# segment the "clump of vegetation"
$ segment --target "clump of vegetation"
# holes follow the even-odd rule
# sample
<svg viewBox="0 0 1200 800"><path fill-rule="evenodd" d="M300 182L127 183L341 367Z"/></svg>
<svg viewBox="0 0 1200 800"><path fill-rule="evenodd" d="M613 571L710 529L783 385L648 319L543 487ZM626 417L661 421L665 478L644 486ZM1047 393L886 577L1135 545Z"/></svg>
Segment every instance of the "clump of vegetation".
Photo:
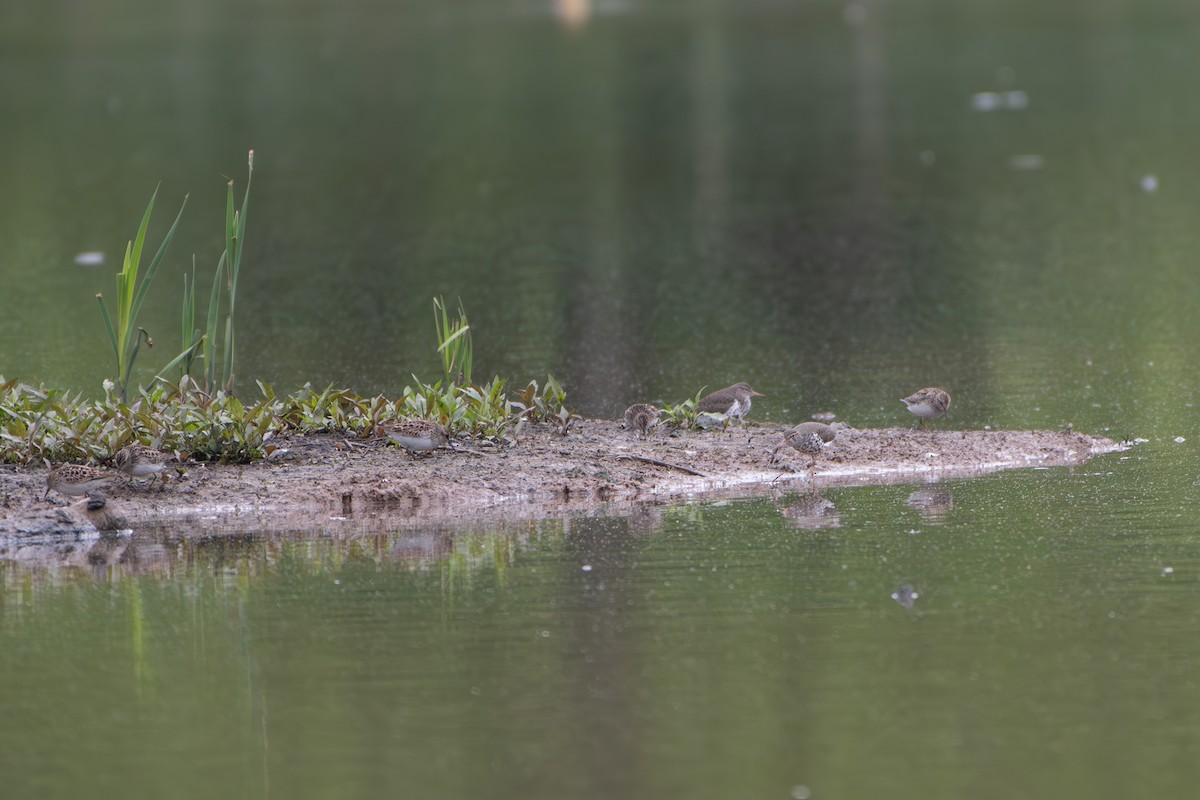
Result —
<svg viewBox="0 0 1200 800"><path fill-rule="evenodd" d="M540 389L536 380L531 380L525 389L518 394L518 399L511 404L518 413L518 421L537 423L542 422L552 424L561 435L565 435L573 424L579 417L565 406L566 394L560 384L552 375L548 375L545 386Z"/></svg>
<svg viewBox="0 0 1200 800"><path fill-rule="evenodd" d="M498 377L481 386L472 382L473 348L471 329L461 302L454 318L442 298L434 298L437 350L443 365L443 378L431 385L415 378L398 399L359 396L349 389L330 386L319 392L309 385L281 398L270 385L257 381L261 398L247 403L234 395L236 356L234 322L254 154L250 151L247 185L240 210L235 208L232 181L226 186L225 249L217 262L204 331L197 328L195 258L191 275L185 275L181 325L182 351L161 371L149 387L130 389L132 366L142 343L153 345L149 334L135 323L150 284L161 263L183 211L179 213L139 283L138 274L142 249L157 192L151 197L135 239L128 244L118 284L115 325L102 297L97 294L116 361L117 381L105 380L103 400L87 400L75 394L0 378L0 461L26 463L41 461L107 461L121 448L135 442L199 459L242 462L271 455L273 438L282 433L337 432L361 438L376 436L381 425L393 420L419 418L439 422L453 433L498 441L511 438L525 422L548 422L564 435L577 417L565 407L566 393L552 375L541 388L534 380L513 400L506 393L506 381ZM191 375L197 359L203 360L204 372L199 381ZM177 367L183 367L176 383L166 375Z"/></svg>
<svg viewBox="0 0 1200 800"><path fill-rule="evenodd" d="M159 373L157 380L182 365L182 376L189 377L197 357L204 360L204 391L212 395L219 387L232 394L235 381L235 353L234 320L254 155L251 149L248 158L248 180L240 211L234 208L233 181L228 182L225 224L225 250L219 258L213 281L205 331L201 331L195 326L196 314L195 291L196 286L195 257L191 276L185 273L181 325L181 351ZM139 282L141 256L158 189L150 197L135 239L127 243L121 271L116 275L117 291L115 323L102 294L96 295L114 357L117 376L114 387L122 401L128 400L133 367L142 344L152 348L154 339L137 322L143 302L169 246L187 203L186 195L175 219ZM227 309L222 333L220 310L223 303Z"/></svg>
<svg viewBox="0 0 1200 800"><path fill-rule="evenodd" d="M510 400L505 390L506 382L497 376L484 386L472 383L473 347L472 334L466 313L460 301L457 315L453 320L444 299L433 299L438 353L443 363L443 379L430 385L413 375L414 385L404 387L401 415L407 418L429 419L444 425L454 432L494 440L506 438L525 422L552 422L564 435L576 416L564 407L566 393L551 375L541 392L535 380L514 400Z"/></svg>
<svg viewBox="0 0 1200 800"><path fill-rule="evenodd" d="M211 395L187 376L176 385L161 381L151 390L142 390L132 404L119 397L111 380L105 382L105 398L87 401L80 395L0 378L0 461L29 464L41 461L105 461L127 444L136 442L203 460L242 463L269 456L276 446L273 441L279 434L335 432L362 438L372 437L379 426L398 419L419 418L439 420L456 433L498 440L522 417L504 391L504 381L498 378L483 387L462 387L448 396L435 386L406 387L403 397L394 401L386 396L362 397L350 390L328 387L319 391L307 385L283 398L267 383L257 382L261 398L249 403L223 391ZM560 406L550 412L552 420L567 411Z"/></svg>
<svg viewBox="0 0 1200 800"><path fill-rule="evenodd" d="M150 199L135 238L127 244L121 271L116 275L117 293L115 326L102 293L96 295L114 357L117 376L115 386L122 400L126 400L134 363L143 342L149 347L153 346L153 340L144 328L137 326L137 320L147 292L161 263L187 203L186 196L177 215L142 277L138 280L142 252L157 193L157 187Z"/></svg>
<svg viewBox="0 0 1200 800"><path fill-rule="evenodd" d="M473 346L470 325L460 299L458 317L452 322L449 317L449 311L443 299L436 296L433 301L434 307L436 336L438 341L437 350L442 359L444 371L443 385L447 387L469 385L471 381L473 358Z"/></svg>
<svg viewBox="0 0 1200 800"><path fill-rule="evenodd" d="M660 404L660 423L672 427L688 429L698 428L698 405L706 387L702 387L693 398L687 399L676 405Z"/></svg>
<svg viewBox="0 0 1200 800"><path fill-rule="evenodd" d="M150 389L140 389L131 403L112 380L104 383L104 399L94 401L53 389L0 379L0 461L26 463L41 461L105 461L126 445L136 442L203 460L245 462L271 455L277 434L337 432L361 438L374 437L380 426L393 420L418 418L438 421L456 434L500 441L523 421L548 422L565 434L576 416L565 407L566 392L551 375L542 388L533 380L515 401L506 394L506 381L497 377L483 385L471 384L471 341L465 313L450 322L441 299L437 300L439 352L445 355L445 378L431 385L415 378L398 399L359 396L348 388L316 390L310 385L281 398L270 385L258 380L260 399L246 403L224 388L214 392L186 374L175 384L160 376Z"/></svg>
<svg viewBox="0 0 1200 800"><path fill-rule="evenodd" d="M228 181L225 221L225 248L218 260L211 290L204 332L196 327L195 280L195 258L190 281L185 272L181 322L182 341L185 348L181 357L164 369L165 374L182 361L184 377L190 376L197 352L204 362L203 389L211 395L219 388L232 395L235 385L235 318L238 280L240 276L249 198L254 166L254 150L249 150L247 182L240 211L234 205L233 180ZM222 327L220 311L223 304L227 309Z"/></svg>

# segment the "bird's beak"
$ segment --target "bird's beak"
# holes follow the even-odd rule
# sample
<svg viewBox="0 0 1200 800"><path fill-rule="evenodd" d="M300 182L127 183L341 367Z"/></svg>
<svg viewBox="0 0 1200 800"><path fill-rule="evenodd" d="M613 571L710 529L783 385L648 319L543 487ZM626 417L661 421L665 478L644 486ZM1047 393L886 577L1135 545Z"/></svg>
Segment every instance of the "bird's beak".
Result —
<svg viewBox="0 0 1200 800"><path fill-rule="evenodd" d="M751 389L751 395L754 396L765 397L766 395L764 394Z"/></svg>

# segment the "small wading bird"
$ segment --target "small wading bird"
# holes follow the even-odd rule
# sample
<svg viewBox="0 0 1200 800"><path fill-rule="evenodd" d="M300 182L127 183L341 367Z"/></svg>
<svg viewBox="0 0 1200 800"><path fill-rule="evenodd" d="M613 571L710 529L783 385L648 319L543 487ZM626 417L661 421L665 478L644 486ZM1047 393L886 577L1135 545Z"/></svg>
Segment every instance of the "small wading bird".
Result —
<svg viewBox="0 0 1200 800"><path fill-rule="evenodd" d="M951 402L951 397L945 390L934 387L922 389L908 397L901 399L909 411L918 417L920 427L925 428L927 420L937 419L944 415L950 406Z"/></svg>
<svg viewBox="0 0 1200 800"><path fill-rule="evenodd" d="M63 464L56 467L51 466L49 461L45 461L49 469L47 477L47 488L43 498L47 501L51 490L67 496L83 496L92 494L117 479L117 476L89 466L70 464Z"/></svg>
<svg viewBox="0 0 1200 800"><path fill-rule="evenodd" d="M135 479L157 476L165 470L168 462L174 459L173 455L148 447L138 444L131 444L120 450L113 458L113 465L121 473L127 476L131 484ZM150 480L147 485L152 484L154 480Z"/></svg>
<svg viewBox="0 0 1200 800"><path fill-rule="evenodd" d="M783 439L773 452L772 457L772 463L776 462L780 450L785 446L789 446L801 453L809 456L809 462L806 468L810 481L816 457L836 438L837 430L832 426L816 422L805 422L783 431Z"/></svg>
<svg viewBox="0 0 1200 800"><path fill-rule="evenodd" d="M697 413L723 416L726 424L731 420L742 421L751 409L752 397L761 397L766 396L754 390L745 382L740 382L704 396L697 402Z"/></svg>
<svg viewBox="0 0 1200 800"><path fill-rule="evenodd" d="M405 449L415 458L418 453L427 453L435 449L448 448L450 440L449 431L441 425L425 420L406 420L384 428L387 437Z"/></svg>
<svg viewBox="0 0 1200 800"><path fill-rule="evenodd" d="M644 438L648 436L650 429L658 425L660 414L659 410L655 405L638 403L630 406L625 412L624 416L628 429L635 431L639 438Z"/></svg>

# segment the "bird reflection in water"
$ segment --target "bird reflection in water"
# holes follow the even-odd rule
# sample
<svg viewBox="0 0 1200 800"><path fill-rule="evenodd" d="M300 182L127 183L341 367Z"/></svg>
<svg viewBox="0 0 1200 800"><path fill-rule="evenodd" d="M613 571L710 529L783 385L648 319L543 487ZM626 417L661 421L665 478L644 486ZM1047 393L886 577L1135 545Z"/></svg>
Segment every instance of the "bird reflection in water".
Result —
<svg viewBox="0 0 1200 800"><path fill-rule="evenodd" d="M443 533L405 532L397 535L390 545L389 556L392 561L404 562L417 566L424 566L440 561L454 552L454 541L451 535Z"/></svg>
<svg viewBox="0 0 1200 800"><path fill-rule="evenodd" d="M775 501L775 505L780 514L794 527L802 529L819 529L841 527L840 515L835 504L818 493L814 492L801 495L789 495Z"/></svg>
<svg viewBox="0 0 1200 800"><path fill-rule="evenodd" d="M906 503L909 507L916 509L924 520L932 524L943 524L948 513L953 509L953 496L947 487L937 484L932 484L921 488L908 496Z"/></svg>

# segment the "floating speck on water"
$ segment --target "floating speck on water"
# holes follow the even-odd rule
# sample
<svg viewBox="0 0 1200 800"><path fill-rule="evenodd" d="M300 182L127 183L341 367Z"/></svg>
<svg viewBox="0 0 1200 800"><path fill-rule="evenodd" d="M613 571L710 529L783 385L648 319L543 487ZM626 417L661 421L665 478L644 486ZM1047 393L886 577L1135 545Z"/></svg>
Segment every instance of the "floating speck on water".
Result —
<svg viewBox="0 0 1200 800"><path fill-rule="evenodd" d="M98 266L103 264L105 260L105 254L100 251L86 251L77 254L74 258L75 264L79 266Z"/></svg>
<svg viewBox="0 0 1200 800"><path fill-rule="evenodd" d="M582 565L581 570L584 572L591 572L593 568L591 564L584 564L586 565Z"/></svg>
<svg viewBox="0 0 1200 800"><path fill-rule="evenodd" d="M1036 154L1017 154L1009 157L1008 164L1011 169L1022 171L1033 171L1042 169L1045 165L1045 158Z"/></svg>
<svg viewBox="0 0 1200 800"><path fill-rule="evenodd" d="M930 150L924 150L919 153L918 160L921 166L928 167L933 166L936 162L936 155L934 151Z"/></svg>
<svg viewBox="0 0 1200 800"><path fill-rule="evenodd" d="M551 634L552 633L548 630L541 630L539 635L543 638L550 638Z"/></svg>
<svg viewBox="0 0 1200 800"><path fill-rule="evenodd" d="M1177 436L1174 440L1175 443L1180 444L1184 443L1186 440L1185 438L1181 436Z"/></svg>
<svg viewBox="0 0 1200 800"><path fill-rule="evenodd" d="M790 796L795 800L808 800L811 796L811 792L810 788L804 785L794 785L790 791Z"/></svg>
<svg viewBox="0 0 1200 800"><path fill-rule="evenodd" d="M904 584L896 589L889 597L895 601L903 607L907 609L911 609L920 595L911 584Z"/></svg>
<svg viewBox="0 0 1200 800"><path fill-rule="evenodd" d="M335 584L333 585L341 585L341 583L340 579L334 579L333 583Z"/></svg>
<svg viewBox="0 0 1200 800"><path fill-rule="evenodd" d="M983 430L988 431L992 430L992 427L989 425L985 425L983 428Z"/></svg>
<svg viewBox="0 0 1200 800"><path fill-rule="evenodd" d="M1165 567L1160 571L1164 575L1170 575L1174 573L1174 567Z"/></svg>
<svg viewBox="0 0 1200 800"><path fill-rule="evenodd" d="M1158 185L1158 180L1156 176L1152 174L1148 174L1141 177L1140 185L1143 191L1147 193L1153 193L1157 191Z"/></svg>
<svg viewBox="0 0 1200 800"><path fill-rule="evenodd" d="M824 422L828 422L836 419L836 413L827 411L825 412L812 413L811 418L816 421Z"/></svg>
<svg viewBox="0 0 1200 800"><path fill-rule="evenodd" d="M971 105L974 110L982 112L988 112L1000 110L1023 110L1029 106L1029 97L1026 92L1019 90L1010 90L1008 91L992 91L978 92L972 95Z"/></svg>
<svg viewBox="0 0 1200 800"><path fill-rule="evenodd" d="M474 696L481 696L483 692L481 688L476 686L471 686L470 693Z"/></svg>
<svg viewBox="0 0 1200 800"><path fill-rule="evenodd" d="M978 92L972 95L971 102L972 108L978 111L992 111L1001 107L1002 101L999 93L987 91L989 92Z"/></svg>
<svg viewBox="0 0 1200 800"><path fill-rule="evenodd" d="M1022 110L1029 106L1029 99L1026 92L1019 90L1014 90L1002 93L1005 103L1005 107L1010 110Z"/></svg>

